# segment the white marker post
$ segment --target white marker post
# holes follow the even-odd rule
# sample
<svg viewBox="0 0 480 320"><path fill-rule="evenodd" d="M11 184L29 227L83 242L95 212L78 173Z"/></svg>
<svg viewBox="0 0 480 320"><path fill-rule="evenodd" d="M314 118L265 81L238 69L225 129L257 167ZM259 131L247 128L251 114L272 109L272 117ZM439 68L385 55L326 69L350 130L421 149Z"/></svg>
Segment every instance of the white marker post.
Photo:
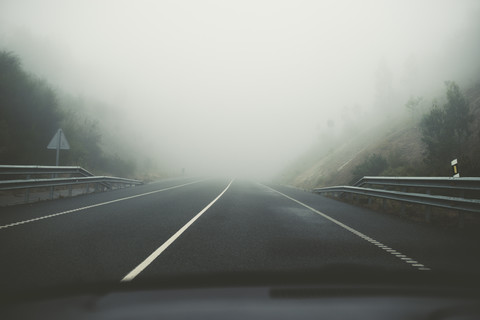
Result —
<svg viewBox="0 0 480 320"><path fill-rule="evenodd" d="M47 149L56 149L56 166L59 166L59 158L60 150L69 150L70 148L69 144L61 128L57 132L51 140L47 147Z"/></svg>
<svg viewBox="0 0 480 320"><path fill-rule="evenodd" d="M455 159L451 161L451 165L453 170L453 177L457 178L461 176L460 175L458 169L458 163L457 159Z"/></svg>

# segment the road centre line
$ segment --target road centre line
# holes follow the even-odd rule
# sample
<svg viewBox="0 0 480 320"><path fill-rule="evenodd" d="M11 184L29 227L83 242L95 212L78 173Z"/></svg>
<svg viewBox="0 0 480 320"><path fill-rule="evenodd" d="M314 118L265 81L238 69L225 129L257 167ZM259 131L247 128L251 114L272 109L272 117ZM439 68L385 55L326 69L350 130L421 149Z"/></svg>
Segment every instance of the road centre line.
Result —
<svg viewBox="0 0 480 320"><path fill-rule="evenodd" d="M225 189L212 201L196 215L186 224L181 228L165 242L152 253L142 262L125 276L120 282L127 282L131 281L146 268L161 254L184 232L204 213L229 189L234 180L231 180Z"/></svg>
<svg viewBox="0 0 480 320"><path fill-rule="evenodd" d="M206 180L204 178L203 180L199 180L175 186L165 188L132 196L122 198L100 203L79 208L69 210L40 217L21 221L8 224L0 226L0 229L4 229L33 222L35 221L42 220L63 215L84 210L105 205L114 203L135 198L153 194L182 187L201 182Z"/></svg>
<svg viewBox="0 0 480 320"><path fill-rule="evenodd" d="M388 253L398 258L405 263L416 268L422 271L427 271L431 270L431 269L413 259L412 259L401 253L366 235L354 229L331 217L305 204L266 185L261 185L281 195L314 212L336 224L341 227L347 230L374 245Z"/></svg>

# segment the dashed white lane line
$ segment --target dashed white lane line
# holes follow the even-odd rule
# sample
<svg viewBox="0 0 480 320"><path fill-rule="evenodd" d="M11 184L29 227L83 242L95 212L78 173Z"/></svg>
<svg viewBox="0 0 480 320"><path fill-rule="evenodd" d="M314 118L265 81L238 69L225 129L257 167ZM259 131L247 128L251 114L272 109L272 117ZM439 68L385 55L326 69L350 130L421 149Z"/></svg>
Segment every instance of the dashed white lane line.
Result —
<svg viewBox="0 0 480 320"><path fill-rule="evenodd" d="M225 189L212 201L196 215L186 224L173 235L164 243L151 254L142 262L125 276L120 282L127 282L131 281L140 273L146 268L161 254L185 231L205 212L228 190L233 181L232 179Z"/></svg>
<svg viewBox="0 0 480 320"><path fill-rule="evenodd" d="M356 230L333 218L293 198L263 184L263 186L281 195L314 212L318 214L332 222L356 235L374 245L388 253L400 259L400 260L421 271L427 271L431 270L431 269L420 263L412 259L398 251L393 249L374 239Z"/></svg>
<svg viewBox="0 0 480 320"><path fill-rule="evenodd" d="M105 202L79 208L68 210L61 212L39 217L27 220L20 221L0 226L0 229L4 229L37 221L55 217L67 214L84 210L105 205L114 203L135 198L153 194L165 191L182 187L193 184L198 183L206 180L200 180L192 182L183 184L165 188L149 192L127 197Z"/></svg>

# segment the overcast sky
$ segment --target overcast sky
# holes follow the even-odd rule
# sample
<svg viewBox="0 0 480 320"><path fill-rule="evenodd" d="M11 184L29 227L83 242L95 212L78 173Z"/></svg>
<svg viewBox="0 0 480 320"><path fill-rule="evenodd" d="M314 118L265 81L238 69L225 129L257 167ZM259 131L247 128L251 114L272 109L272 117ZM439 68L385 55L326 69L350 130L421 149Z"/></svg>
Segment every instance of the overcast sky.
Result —
<svg viewBox="0 0 480 320"><path fill-rule="evenodd" d="M112 105L132 123L131 135L138 144L148 147L151 152L192 173L215 169L234 174L246 173L262 178L272 174L306 150L313 142L328 118L337 119L343 108L356 105L368 111L374 102L376 69L383 62L392 71L394 86L404 86L409 61L415 61L424 83L431 83L429 74L442 68L431 61L441 61L451 42L480 18L480 1L366 1L248 1L176 1L29 0L0 0L0 47L18 52L26 67L68 92L90 96ZM438 83L448 80L439 76Z"/></svg>

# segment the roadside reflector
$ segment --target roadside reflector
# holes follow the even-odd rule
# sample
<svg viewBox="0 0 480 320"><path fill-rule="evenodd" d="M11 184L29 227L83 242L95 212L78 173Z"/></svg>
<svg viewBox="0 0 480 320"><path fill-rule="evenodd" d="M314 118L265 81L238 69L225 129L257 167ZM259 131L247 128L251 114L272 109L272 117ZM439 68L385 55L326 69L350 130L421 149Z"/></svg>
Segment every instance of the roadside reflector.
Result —
<svg viewBox="0 0 480 320"><path fill-rule="evenodd" d="M458 169L458 161L459 160L455 159L451 161L451 165L453 170L453 177L460 177L460 175Z"/></svg>

